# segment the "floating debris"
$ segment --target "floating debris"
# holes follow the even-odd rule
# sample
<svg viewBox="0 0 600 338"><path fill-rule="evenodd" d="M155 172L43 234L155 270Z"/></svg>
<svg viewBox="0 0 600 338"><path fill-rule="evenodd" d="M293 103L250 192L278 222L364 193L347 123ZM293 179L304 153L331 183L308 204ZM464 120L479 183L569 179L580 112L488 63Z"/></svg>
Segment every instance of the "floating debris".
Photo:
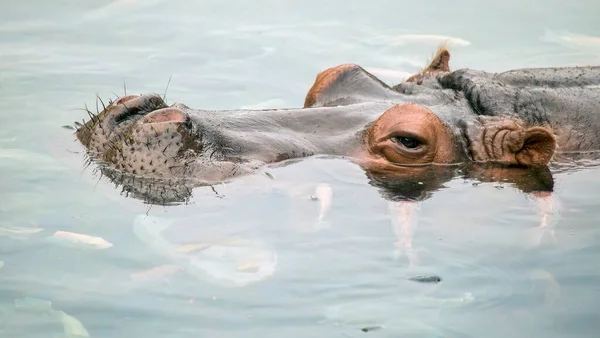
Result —
<svg viewBox="0 0 600 338"><path fill-rule="evenodd" d="M68 232L64 231L57 231L51 236L47 238L53 241L57 241L62 244L75 245L81 247L96 249L105 249L109 248L113 246L113 244L100 237L92 236L84 234Z"/></svg>
<svg viewBox="0 0 600 338"><path fill-rule="evenodd" d="M360 330L364 332L369 332L378 330L382 328L381 326L371 326L369 327L365 327Z"/></svg>
<svg viewBox="0 0 600 338"><path fill-rule="evenodd" d="M18 228L10 228L0 227L0 236L15 237L22 237L35 234L36 233L43 231L45 229L39 228L26 228L22 227Z"/></svg>
<svg viewBox="0 0 600 338"><path fill-rule="evenodd" d="M434 275L431 275L427 276L416 276L408 278L410 280L415 282L424 283L439 283L443 280L440 276Z"/></svg>

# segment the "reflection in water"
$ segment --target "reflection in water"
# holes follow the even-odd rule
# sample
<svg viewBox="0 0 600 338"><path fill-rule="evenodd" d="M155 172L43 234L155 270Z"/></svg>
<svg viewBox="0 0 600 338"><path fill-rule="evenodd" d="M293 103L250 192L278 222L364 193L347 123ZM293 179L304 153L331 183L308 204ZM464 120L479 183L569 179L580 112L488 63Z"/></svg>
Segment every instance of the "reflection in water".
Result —
<svg viewBox="0 0 600 338"><path fill-rule="evenodd" d="M395 202L389 202L388 205L392 220L392 229L397 240L394 244L395 248L394 253L394 257L397 261L404 253L408 259L409 264L409 268L415 267L419 262L417 254L417 249L413 248L413 238L417 226L420 209L418 203L414 201L399 201Z"/></svg>
<svg viewBox="0 0 600 338"><path fill-rule="evenodd" d="M274 274L277 266L277 253L262 241L230 234L216 235L215 232L220 230L214 226L209 226L196 222L192 219L186 219L182 221L194 223L181 230L185 232L179 234L185 236L183 243L178 243L166 237L165 233L169 231L174 232L174 219L143 215L138 215L133 223L134 232L138 238L150 247L171 260L185 269L188 274L224 287L237 287L246 286L263 280Z"/></svg>

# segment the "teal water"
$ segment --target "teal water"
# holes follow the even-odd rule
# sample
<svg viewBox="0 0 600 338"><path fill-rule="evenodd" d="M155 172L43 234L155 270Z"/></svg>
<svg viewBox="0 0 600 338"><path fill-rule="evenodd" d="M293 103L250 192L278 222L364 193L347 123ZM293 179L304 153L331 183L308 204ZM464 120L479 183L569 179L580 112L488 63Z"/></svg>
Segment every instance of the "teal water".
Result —
<svg viewBox="0 0 600 338"><path fill-rule="evenodd" d="M0 8L0 337L351 337L367 335L388 337L596 337L600 330L600 272L596 259L600 253L599 207L600 171L596 166L553 171L555 190L551 197L536 199L509 184L481 183L457 177L419 203L389 204L356 166L341 159L314 158L268 170L273 178L260 174L211 188L196 188L188 204L164 207L145 204L94 171L94 165L85 168L84 157L70 130L61 127L88 117L78 108L96 106L95 96L123 95L123 82L129 93L164 92L168 82L167 100L200 108L299 107L319 70L341 63L358 63L392 85L421 67L442 40L449 40L453 68L468 67L496 71L525 67L583 65L600 63L599 4L591 1L418 2L414 1L349 2L337 1L199 1L125 0L85 2L66 0L48 2L8 0ZM106 241L78 243L57 238L56 231L86 234ZM443 279L438 285L414 283L408 277L435 274ZM161 232L169 241L158 241L155 233ZM322 205L331 191L331 206Z"/></svg>

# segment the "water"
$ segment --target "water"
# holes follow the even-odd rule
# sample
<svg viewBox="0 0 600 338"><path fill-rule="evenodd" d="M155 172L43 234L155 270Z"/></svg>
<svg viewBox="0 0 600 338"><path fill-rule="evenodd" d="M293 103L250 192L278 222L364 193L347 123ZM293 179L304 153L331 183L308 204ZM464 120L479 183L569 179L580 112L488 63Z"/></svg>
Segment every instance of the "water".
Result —
<svg viewBox="0 0 600 338"><path fill-rule="evenodd" d="M499 71L523 67L599 64L600 54L597 19L600 4L590 1L489 2L465 1L460 3L388 1L378 3L259 1L252 2L131 0L82 2L70 0L16 2L4 1L0 13L0 228L0 246L0 337L63 337L63 323L72 330L79 329L62 311L85 326L69 336L116 337L350 337L366 335L385 337L595 337L599 329L600 273L595 262L600 251L598 167L554 172L555 190L551 200L537 201L510 184L482 183L456 177L418 204L390 205L357 167L340 159L314 158L268 171L274 179L262 174L210 189L197 189L188 204L167 207L151 206L126 194L87 167L70 131L60 127L88 117L78 110L85 104L95 109L95 96L122 95L124 82L129 93L163 92L170 78L167 100L201 108L299 107L318 70L348 61L360 64L391 84L422 67L440 41L438 37L414 38L411 34L443 35L450 39L453 66ZM98 243L96 249L51 238L57 230L104 238L111 246ZM164 235L179 245L171 248L143 235L165 224L174 225ZM332 192L331 208L320 216L322 200L310 199L319 183ZM419 284L406 279L420 274L441 276L440 284ZM549 218L547 231L535 231L545 214ZM402 231L412 230L412 248L407 246ZM197 252L173 255L173 250ZM231 286L227 279L244 284Z"/></svg>

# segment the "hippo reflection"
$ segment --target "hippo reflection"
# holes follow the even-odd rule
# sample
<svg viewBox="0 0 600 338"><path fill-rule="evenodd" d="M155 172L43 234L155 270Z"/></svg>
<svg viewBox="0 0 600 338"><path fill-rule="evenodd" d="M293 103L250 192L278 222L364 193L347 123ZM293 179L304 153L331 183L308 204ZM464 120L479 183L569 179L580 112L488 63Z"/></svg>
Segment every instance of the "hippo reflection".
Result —
<svg viewBox="0 0 600 338"><path fill-rule="evenodd" d="M299 109L241 110L222 111L196 110L179 103L168 106L159 95L151 94L125 96L111 103L77 130L77 136L93 158L103 163L107 175L120 182L140 178L169 183L161 188L179 190L170 198L174 200L189 193L189 187L213 183L252 173L267 164L321 154L347 157L362 167L371 180L392 198L397 194L420 199L429 191L435 190L458 173L484 180L507 180L517 183L526 191L552 190L552 178L547 167L552 159L560 161L564 153L594 151L600 147L600 67L547 68L514 70L502 73L489 73L470 69L450 70L448 49L440 48L427 68L394 87L390 87L359 66L351 64L336 66L318 74L306 97L304 107ZM144 196L145 187L130 185L131 190ZM182 180L189 183L172 183Z"/></svg>

